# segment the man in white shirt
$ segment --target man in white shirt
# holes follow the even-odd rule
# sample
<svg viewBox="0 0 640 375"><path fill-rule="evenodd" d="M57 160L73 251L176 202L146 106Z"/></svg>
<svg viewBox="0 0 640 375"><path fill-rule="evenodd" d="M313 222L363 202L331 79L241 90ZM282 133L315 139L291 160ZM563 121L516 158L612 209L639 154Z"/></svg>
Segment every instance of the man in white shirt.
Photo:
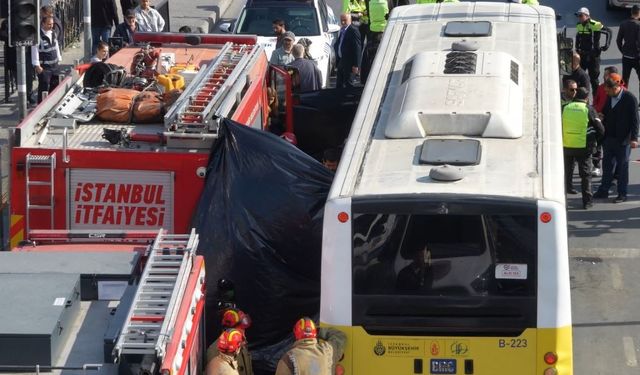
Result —
<svg viewBox="0 0 640 375"><path fill-rule="evenodd" d="M150 7L150 0L141 0L139 6L135 8L136 18L138 25L139 31L146 32L162 32L165 26L165 22L163 18L158 11Z"/></svg>
<svg viewBox="0 0 640 375"><path fill-rule="evenodd" d="M32 64L38 77L38 103L42 102L42 92L52 92L59 83L58 76L58 64L62 59L58 42L58 37L53 29L54 27L54 19L50 16L44 16L41 21L40 38L40 43L31 47Z"/></svg>

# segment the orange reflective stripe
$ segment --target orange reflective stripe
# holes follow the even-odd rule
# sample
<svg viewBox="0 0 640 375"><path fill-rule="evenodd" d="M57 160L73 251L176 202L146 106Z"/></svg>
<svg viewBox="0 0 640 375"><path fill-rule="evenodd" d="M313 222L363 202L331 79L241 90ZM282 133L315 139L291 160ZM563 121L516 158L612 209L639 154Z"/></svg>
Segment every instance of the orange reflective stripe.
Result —
<svg viewBox="0 0 640 375"><path fill-rule="evenodd" d="M11 215L11 220L9 234L10 244L10 248L12 249L17 246L20 242L24 240L24 215Z"/></svg>

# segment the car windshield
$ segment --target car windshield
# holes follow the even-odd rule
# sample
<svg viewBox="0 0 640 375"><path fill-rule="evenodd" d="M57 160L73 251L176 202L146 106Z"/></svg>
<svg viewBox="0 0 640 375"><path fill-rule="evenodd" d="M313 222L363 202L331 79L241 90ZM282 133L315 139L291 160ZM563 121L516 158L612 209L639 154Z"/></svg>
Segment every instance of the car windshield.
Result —
<svg viewBox="0 0 640 375"><path fill-rule="evenodd" d="M273 36L272 21L277 19L281 19L285 21L286 30L291 31L298 37L316 36L320 34L318 25L317 16L315 8L309 7L277 7L271 6L269 7L257 7L245 8L239 20L237 31L238 34L255 34L259 36Z"/></svg>

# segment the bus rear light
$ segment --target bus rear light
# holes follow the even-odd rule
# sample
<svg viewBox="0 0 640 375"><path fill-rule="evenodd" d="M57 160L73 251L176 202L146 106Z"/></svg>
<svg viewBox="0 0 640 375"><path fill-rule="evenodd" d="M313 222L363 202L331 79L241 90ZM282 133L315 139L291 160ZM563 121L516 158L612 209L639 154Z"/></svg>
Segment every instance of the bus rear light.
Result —
<svg viewBox="0 0 640 375"><path fill-rule="evenodd" d="M553 365L558 362L557 361L558 359L556 354L552 352L547 352L544 356L544 360L546 364L551 365Z"/></svg>
<svg viewBox="0 0 640 375"><path fill-rule="evenodd" d="M540 216L540 218L541 222L546 223L550 222L552 219L552 215L548 212L543 212Z"/></svg>
<svg viewBox="0 0 640 375"><path fill-rule="evenodd" d="M544 371L543 375L557 375L557 370L554 368L548 368Z"/></svg>
<svg viewBox="0 0 640 375"><path fill-rule="evenodd" d="M335 367L335 375L344 375L345 373L344 367L340 364L337 364Z"/></svg>
<svg viewBox="0 0 640 375"><path fill-rule="evenodd" d="M349 216L348 213L344 212L340 212L337 217L338 219L341 223L345 223L349 220Z"/></svg>

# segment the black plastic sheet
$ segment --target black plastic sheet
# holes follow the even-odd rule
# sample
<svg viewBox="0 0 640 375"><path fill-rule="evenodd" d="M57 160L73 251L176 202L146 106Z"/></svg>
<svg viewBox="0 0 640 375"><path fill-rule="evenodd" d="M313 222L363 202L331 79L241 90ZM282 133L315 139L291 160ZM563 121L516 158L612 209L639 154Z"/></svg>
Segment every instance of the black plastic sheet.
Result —
<svg viewBox="0 0 640 375"><path fill-rule="evenodd" d="M282 343L291 338L293 323L302 316L315 316L319 310L321 241L323 208L334 175L318 162L292 145L272 134L241 125L230 120L222 120L219 138L212 148L205 185L194 219L194 225L200 236L198 253L205 256L207 276L207 343L212 342L220 331L219 319L216 315L216 284L222 278L232 280L235 288L233 295L238 307L252 316L253 324L247 333L250 349L255 355L254 367L259 373L261 369L274 370L281 353L287 346Z"/></svg>

